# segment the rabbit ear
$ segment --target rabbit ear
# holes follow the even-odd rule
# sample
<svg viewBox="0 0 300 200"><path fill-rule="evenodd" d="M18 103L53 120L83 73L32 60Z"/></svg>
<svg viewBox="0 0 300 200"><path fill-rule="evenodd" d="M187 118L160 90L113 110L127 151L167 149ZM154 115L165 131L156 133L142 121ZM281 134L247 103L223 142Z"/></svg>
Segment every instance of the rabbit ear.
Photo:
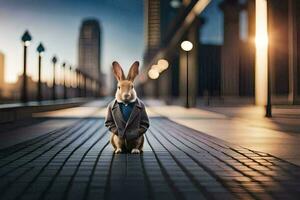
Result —
<svg viewBox="0 0 300 200"><path fill-rule="evenodd" d="M131 81L134 81L135 77L138 75L139 71L139 62L137 61L135 61L132 65L130 69L128 74L127 79Z"/></svg>
<svg viewBox="0 0 300 200"><path fill-rule="evenodd" d="M119 63L115 61L112 63L113 68L113 72L117 80L120 81L125 79L125 76L123 71Z"/></svg>

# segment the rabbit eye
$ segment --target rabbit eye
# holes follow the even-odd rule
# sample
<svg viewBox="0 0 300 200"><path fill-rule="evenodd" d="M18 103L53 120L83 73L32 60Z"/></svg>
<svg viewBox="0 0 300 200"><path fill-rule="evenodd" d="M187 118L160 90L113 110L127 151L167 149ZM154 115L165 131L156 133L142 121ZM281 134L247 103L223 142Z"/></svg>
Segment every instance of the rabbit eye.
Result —
<svg viewBox="0 0 300 200"><path fill-rule="evenodd" d="M133 89L133 85L131 85L131 89Z"/></svg>
<svg viewBox="0 0 300 200"><path fill-rule="evenodd" d="M120 86L118 86L118 89L120 89Z"/></svg>

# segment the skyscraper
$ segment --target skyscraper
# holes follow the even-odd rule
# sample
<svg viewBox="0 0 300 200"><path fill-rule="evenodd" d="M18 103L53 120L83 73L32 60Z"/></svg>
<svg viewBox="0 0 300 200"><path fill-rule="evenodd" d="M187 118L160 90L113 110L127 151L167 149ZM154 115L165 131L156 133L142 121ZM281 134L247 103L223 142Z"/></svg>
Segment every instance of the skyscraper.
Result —
<svg viewBox="0 0 300 200"><path fill-rule="evenodd" d="M78 54L79 62L78 60L79 65L79 69L91 77L100 81L102 81L102 76L100 63L101 51L101 33L99 21L96 19L88 19L83 21L80 29L79 44L79 50Z"/></svg>

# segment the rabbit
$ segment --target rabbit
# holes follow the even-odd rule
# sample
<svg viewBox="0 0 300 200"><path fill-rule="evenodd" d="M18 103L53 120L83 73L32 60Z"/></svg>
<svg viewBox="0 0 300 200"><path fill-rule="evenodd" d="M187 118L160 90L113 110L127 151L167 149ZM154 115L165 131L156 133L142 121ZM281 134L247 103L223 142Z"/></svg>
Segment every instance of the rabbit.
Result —
<svg viewBox="0 0 300 200"><path fill-rule="evenodd" d="M115 61L112 63L113 73L118 82L114 100L108 105L107 111L107 115L105 121L105 125L111 133L110 143L112 144L115 153L130 152L134 154L138 154L143 151L144 135L149 127L149 119L145 107L144 103L138 98L136 92L134 88L134 80L139 72L139 62L137 61L133 63L126 78L122 69L118 62Z"/></svg>

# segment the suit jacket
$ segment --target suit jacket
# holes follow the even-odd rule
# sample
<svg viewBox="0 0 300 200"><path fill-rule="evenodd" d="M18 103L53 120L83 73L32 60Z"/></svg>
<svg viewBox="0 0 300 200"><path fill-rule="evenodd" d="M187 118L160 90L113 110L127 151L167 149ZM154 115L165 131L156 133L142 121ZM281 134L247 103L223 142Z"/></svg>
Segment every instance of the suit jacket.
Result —
<svg viewBox="0 0 300 200"><path fill-rule="evenodd" d="M118 102L114 99L108 106L107 114L105 122L105 126L113 133L117 135L122 138L124 138L127 140L133 140L137 138L146 132L149 126L149 121L145 108L145 106L141 100L137 98L137 99L130 116L127 122L124 121Z"/></svg>

